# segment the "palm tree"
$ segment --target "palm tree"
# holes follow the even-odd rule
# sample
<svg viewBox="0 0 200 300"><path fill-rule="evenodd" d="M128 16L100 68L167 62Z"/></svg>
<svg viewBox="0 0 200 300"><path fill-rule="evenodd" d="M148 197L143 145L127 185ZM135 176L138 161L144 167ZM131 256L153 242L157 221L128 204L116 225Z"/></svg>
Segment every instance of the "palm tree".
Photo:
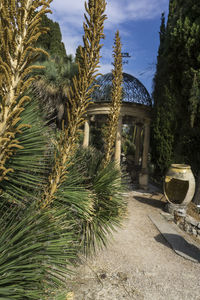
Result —
<svg viewBox="0 0 200 300"><path fill-rule="evenodd" d="M78 66L73 60L72 56L68 56L67 59L57 56L53 56L39 64L46 67L38 72L38 79L33 83L32 88L33 94L40 99L41 107L42 111L45 112L45 116L47 121L47 124L60 129L62 128L62 121L65 120L66 125L67 109L67 105L66 101L67 97L67 92L72 83L72 78L77 74L78 70Z"/></svg>

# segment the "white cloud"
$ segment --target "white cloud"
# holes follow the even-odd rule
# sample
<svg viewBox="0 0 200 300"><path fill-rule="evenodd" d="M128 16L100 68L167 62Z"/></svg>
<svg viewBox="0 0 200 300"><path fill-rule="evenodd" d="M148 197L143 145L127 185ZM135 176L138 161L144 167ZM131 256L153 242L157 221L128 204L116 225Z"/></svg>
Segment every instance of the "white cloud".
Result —
<svg viewBox="0 0 200 300"><path fill-rule="evenodd" d="M79 15L83 12L84 8L84 6L85 0L54 0L51 5L51 8L59 14L75 15Z"/></svg>
<svg viewBox="0 0 200 300"><path fill-rule="evenodd" d="M123 29L123 25L127 22L131 20L136 20L152 19L161 14L162 10L167 6L168 0L107 0L107 4L106 13L108 17L105 23L105 29L109 30L117 27L121 24L121 32L126 33L126 29ZM82 26L84 19L84 6L85 0L54 0L51 6L53 13L52 18L60 23L63 39L66 47L67 53L71 53L75 54L75 50L80 43L82 43Z"/></svg>
<svg viewBox="0 0 200 300"><path fill-rule="evenodd" d="M78 45L82 44L82 42L81 35L75 35L73 36L66 34L67 35L63 35L63 42L64 42L67 54L71 54L75 55L76 50Z"/></svg>
<svg viewBox="0 0 200 300"><path fill-rule="evenodd" d="M159 15L168 2L168 0L135 0L134 2L134 0L130 2L129 3L127 7L127 12L129 12L129 18L136 20L148 19L152 19Z"/></svg>
<svg viewBox="0 0 200 300"><path fill-rule="evenodd" d="M112 67L111 63L105 64L101 63L100 70L99 68L99 73L104 74L111 72L112 68Z"/></svg>
<svg viewBox="0 0 200 300"><path fill-rule="evenodd" d="M103 46L101 50L101 56L103 56L105 60L111 61L112 59L113 51L112 47L110 48L109 48L105 46Z"/></svg>
<svg viewBox="0 0 200 300"><path fill-rule="evenodd" d="M161 12L167 7L168 1L169 0L122 0L124 1L118 0L112 0L108 2L106 11L108 18L106 22L105 21L106 26L105 27L109 29L115 26L119 26L121 24L125 22L130 21L149 20L161 15Z"/></svg>

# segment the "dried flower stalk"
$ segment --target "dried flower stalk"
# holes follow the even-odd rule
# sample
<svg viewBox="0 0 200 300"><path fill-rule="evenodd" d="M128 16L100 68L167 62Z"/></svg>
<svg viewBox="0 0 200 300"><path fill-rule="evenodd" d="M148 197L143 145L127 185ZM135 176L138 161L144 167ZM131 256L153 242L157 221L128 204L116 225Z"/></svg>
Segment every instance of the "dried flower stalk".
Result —
<svg viewBox="0 0 200 300"><path fill-rule="evenodd" d="M17 125L20 119L20 115L26 102L30 100L24 93L34 79L30 74L34 69L41 67L32 65L35 59L37 59L41 52L46 54L46 52L38 48L33 48L40 35L46 32L48 28L41 28L41 19L44 14L50 12L49 7L51 0L0 0L0 181L6 178L6 173L13 171L12 169L6 169L6 162L8 158L12 156L16 149L21 147L16 137L16 134L21 132L22 128L29 125Z"/></svg>
<svg viewBox="0 0 200 300"><path fill-rule="evenodd" d="M112 88L111 95L112 99L111 103L110 108L109 120L105 136L105 155L104 164L103 162L104 167L110 162L112 157L114 144L115 144L119 117L122 99L122 84L123 80L122 67L121 42L120 40L119 31L117 31L115 36L115 40L113 48L114 64L114 68L112 71L113 78L112 81Z"/></svg>
<svg viewBox="0 0 200 300"><path fill-rule="evenodd" d="M63 125L63 130L60 135L60 138L57 144L57 151L55 159L55 165L49 177L49 184L44 192L41 205L43 208L49 205L53 200L56 197L55 194L59 187L63 182L66 177L67 171L66 171L71 159L77 148L77 140L79 133L80 126L84 124L84 115L88 106L91 102L91 94L96 86L93 84L96 77L99 66L100 54L101 44L100 46L100 41L104 36L103 31L104 25L103 25L106 18L105 12L106 4L105 0L89 0L88 5L85 1L85 9L87 14L84 15L85 21L83 25L84 29L83 43L84 45L80 50L80 54L81 58L79 64L79 75L74 77L72 86L68 92L68 103L69 101L67 118L68 120L68 125L65 129Z"/></svg>

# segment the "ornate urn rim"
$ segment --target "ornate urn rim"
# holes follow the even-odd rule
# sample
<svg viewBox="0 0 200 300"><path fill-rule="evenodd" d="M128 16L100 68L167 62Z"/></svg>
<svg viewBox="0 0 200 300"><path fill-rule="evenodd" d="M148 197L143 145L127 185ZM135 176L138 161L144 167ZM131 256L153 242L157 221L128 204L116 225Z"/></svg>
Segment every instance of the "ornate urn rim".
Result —
<svg viewBox="0 0 200 300"><path fill-rule="evenodd" d="M172 169L173 168L182 169L191 169L191 166L186 164L171 164Z"/></svg>

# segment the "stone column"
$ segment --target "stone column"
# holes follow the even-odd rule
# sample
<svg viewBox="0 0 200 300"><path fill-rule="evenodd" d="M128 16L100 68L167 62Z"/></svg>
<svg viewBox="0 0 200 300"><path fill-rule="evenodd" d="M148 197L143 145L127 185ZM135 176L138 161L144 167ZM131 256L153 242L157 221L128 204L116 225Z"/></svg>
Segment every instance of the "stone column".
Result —
<svg viewBox="0 0 200 300"><path fill-rule="evenodd" d="M139 164L140 153L141 145L141 136L142 128L141 124L137 124L136 139L136 143L135 158L135 163L134 161L135 166L138 166Z"/></svg>
<svg viewBox="0 0 200 300"><path fill-rule="evenodd" d="M150 134L150 122L148 121L146 121L144 125L144 136L143 147L142 164L142 169L140 174L139 175L139 183L142 188L147 189L148 187L148 154L149 150Z"/></svg>
<svg viewBox="0 0 200 300"><path fill-rule="evenodd" d="M122 132L122 117L121 115L119 116L118 125L116 138L115 151L115 160L118 166L119 165L120 167L121 153L121 148Z"/></svg>
<svg viewBox="0 0 200 300"><path fill-rule="evenodd" d="M150 136L150 122L145 122L144 129L144 139L143 148L142 165L142 169L145 170L147 169L148 157L149 148Z"/></svg>
<svg viewBox="0 0 200 300"><path fill-rule="evenodd" d="M89 121L88 119L85 120L84 129L84 136L83 143L83 147L86 148L89 146L89 136L90 132Z"/></svg>

